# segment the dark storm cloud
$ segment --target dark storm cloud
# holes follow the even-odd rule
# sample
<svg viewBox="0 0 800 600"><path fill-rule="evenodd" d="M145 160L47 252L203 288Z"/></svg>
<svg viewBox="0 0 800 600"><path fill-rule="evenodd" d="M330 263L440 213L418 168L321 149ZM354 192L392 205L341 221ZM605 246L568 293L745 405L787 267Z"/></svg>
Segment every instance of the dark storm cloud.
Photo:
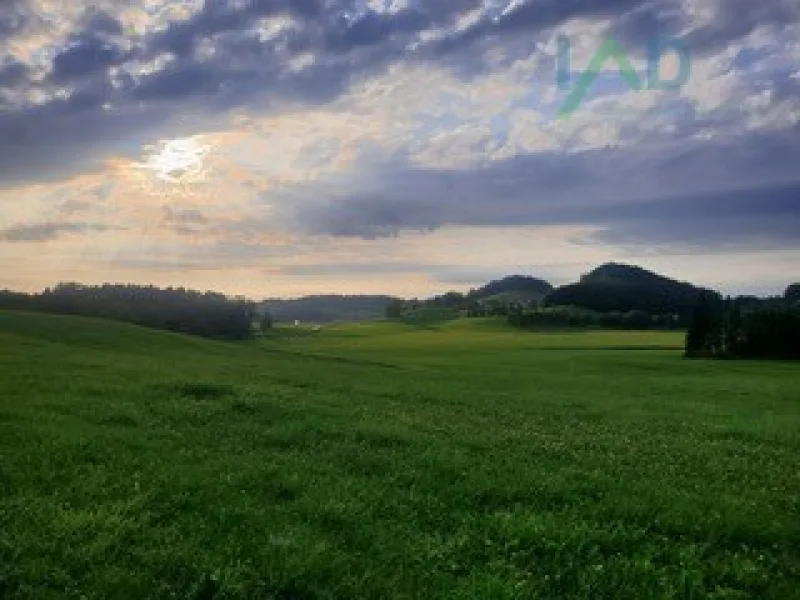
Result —
<svg viewBox="0 0 800 600"><path fill-rule="evenodd" d="M85 77L97 74L107 75L108 68L122 64L130 55L119 45L123 31L121 23L106 12L95 8L88 8L77 24L78 30L69 35L66 43L53 57L49 77L52 82L59 85L72 83Z"/></svg>
<svg viewBox="0 0 800 600"><path fill-rule="evenodd" d="M12 88L22 83L26 80L28 73L28 67L23 63L16 61L5 64L0 64L0 88Z"/></svg>
<svg viewBox="0 0 800 600"><path fill-rule="evenodd" d="M417 33L430 27L431 21L425 14L414 9L409 9L394 15L382 14L371 12L366 13L363 17L352 22L343 17L336 19L326 33L326 49L336 53L348 53L355 48L366 46L373 46L388 42L392 36Z"/></svg>
<svg viewBox="0 0 800 600"><path fill-rule="evenodd" d="M106 85L94 85L90 84L66 99L60 99L41 106L35 106L16 111L0 111L0 187L11 186L33 179L39 182L53 180L75 172L96 168L98 157L124 152L129 146L138 149L149 139L148 134L157 126L167 127L174 116L170 110L134 106L112 111L97 110L96 106L109 99Z"/></svg>
<svg viewBox="0 0 800 600"><path fill-rule="evenodd" d="M122 62L126 54L121 48L106 40L89 35L82 35L73 40L70 46L60 52L53 57L51 76L52 80L57 83L66 83L107 69Z"/></svg>
<svg viewBox="0 0 800 600"><path fill-rule="evenodd" d="M401 164L384 167L350 193L337 194L333 186L321 184L328 192L321 201L321 190L310 188L279 204L276 216L310 232L339 236L371 238L395 235L405 231L428 231L447 226L478 226L567 225L599 227L599 232L591 239L623 244L670 244L711 249L732 243L747 247L764 245L800 247L800 177L793 163L800 150L800 139L792 131L781 135L753 135L722 142L611 150L601 149L569 154L520 156L463 171L437 171Z"/></svg>
<svg viewBox="0 0 800 600"><path fill-rule="evenodd" d="M68 234L78 234L90 232L101 232L109 230L107 226L99 224L89 223L70 223L44 222L40 223L17 225L6 229L0 230L0 241L13 242L41 242L54 240Z"/></svg>
<svg viewBox="0 0 800 600"><path fill-rule="evenodd" d="M190 63L185 65L169 67L146 78L133 90L134 97L141 100L176 99L187 96L213 94L219 90L221 82L218 71L210 66Z"/></svg>
<svg viewBox="0 0 800 600"><path fill-rule="evenodd" d="M635 203L618 207L606 213L596 214L593 223L602 227L599 231L589 236L586 241L591 244L598 242L622 246L668 247L672 249L716 251L751 249L783 249L800 247L800 182L792 184L714 193L652 202L644 206Z"/></svg>
<svg viewBox="0 0 800 600"><path fill-rule="evenodd" d="M345 92L353 81L381 73L387 66L402 60L429 60L467 76L488 66L482 54L497 48L512 58L515 52L529 52L535 47L538 33L575 18L612 18L615 33L624 39L641 40L662 30L676 31L689 22L675 0L528 0L505 10L500 5L464 31L454 32L453 23L482 4L477 0L418 1L395 13L371 11L346 0L251 0L244 2L206 0L202 9L185 20L168 23L164 28L126 39L112 11L87 10L61 48L54 50L47 79L38 82L20 57L3 58L4 39L23 34L27 25L35 21L38 34L47 30L32 1L0 0L0 124L0 183L48 176L132 146L132 140L155 135L154 126L190 112L213 114L250 104L266 111L284 99L309 103L325 103ZM755 1L733 0L725 3L716 19L689 34L689 41L704 52L736 41L759 25L786 24L799 20L796 0ZM255 29L261 18L288 15L293 25L267 41ZM137 65L166 55L174 57L156 72L136 73ZM289 68L289 60L302 52L314 55L314 64L300 71ZM410 50L422 32L434 30L443 34ZM46 95L44 103L31 104L25 92L33 87Z"/></svg>

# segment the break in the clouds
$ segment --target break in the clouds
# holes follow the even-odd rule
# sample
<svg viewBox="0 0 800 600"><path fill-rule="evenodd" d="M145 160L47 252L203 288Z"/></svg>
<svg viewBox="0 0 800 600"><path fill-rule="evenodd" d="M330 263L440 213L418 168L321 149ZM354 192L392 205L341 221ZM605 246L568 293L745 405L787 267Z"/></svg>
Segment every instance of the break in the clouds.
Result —
<svg viewBox="0 0 800 600"><path fill-rule="evenodd" d="M794 0L575 0L358 0L0 0L0 261L9 286L40 287L59 279L106 279L188 284L259 295L321 291L424 292L465 273L546 272L566 279L593 262L611 258L638 260L702 282L720 281L720 255L729 257L727 286L733 288L766 272L764 264L790 264L800 253L800 5ZM600 73L578 110L565 119L558 114L570 90L558 87L559 40L568 39L574 82L605 39L617 39L643 77L652 41L678 40L691 58L689 81L677 89L630 90L612 64ZM665 55L659 77L674 77L679 57ZM764 291L778 285L772 276L762 278Z"/></svg>

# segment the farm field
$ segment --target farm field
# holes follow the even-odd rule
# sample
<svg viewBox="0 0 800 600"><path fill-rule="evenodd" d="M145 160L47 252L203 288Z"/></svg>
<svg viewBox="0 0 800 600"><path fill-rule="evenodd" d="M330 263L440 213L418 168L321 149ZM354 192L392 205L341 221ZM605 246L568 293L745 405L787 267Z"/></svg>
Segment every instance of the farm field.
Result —
<svg viewBox="0 0 800 600"><path fill-rule="evenodd" d="M417 326L378 322L325 327L319 331L289 327L256 342L222 343L105 321L0 311L0 598L476 598L800 598L800 367L780 362L687 361L682 358L683 334L668 332L520 332L492 319L458 320Z"/></svg>

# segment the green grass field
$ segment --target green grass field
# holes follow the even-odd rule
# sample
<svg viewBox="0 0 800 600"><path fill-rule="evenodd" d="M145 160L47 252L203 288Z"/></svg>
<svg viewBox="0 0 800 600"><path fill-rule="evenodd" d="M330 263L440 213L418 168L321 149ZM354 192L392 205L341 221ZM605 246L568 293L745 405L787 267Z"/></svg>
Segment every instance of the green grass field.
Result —
<svg viewBox="0 0 800 600"><path fill-rule="evenodd" d="M475 598L800 598L800 368L792 363L683 361L681 334L628 332L538 333L512 331L499 321L475 320L419 325L376 323L330 327L318 332L288 328L258 342L220 343L94 320L0 312L0 598Z"/></svg>

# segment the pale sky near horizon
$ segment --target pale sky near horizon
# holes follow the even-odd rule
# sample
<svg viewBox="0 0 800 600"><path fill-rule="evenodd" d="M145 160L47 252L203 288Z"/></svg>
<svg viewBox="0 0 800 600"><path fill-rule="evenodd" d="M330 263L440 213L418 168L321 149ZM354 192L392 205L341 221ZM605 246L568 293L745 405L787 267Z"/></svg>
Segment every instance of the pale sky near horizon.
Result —
<svg viewBox="0 0 800 600"><path fill-rule="evenodd" d="M210 289L257 298L326 293L386 293L410 297L472 287L509 274L527 274L566 284L604 261L628 262L729 293L777 294L800 275L800 4L795 0L572 0L101 0L0 0L0 288L36 291L61 281L124 282ZM630 90L610 61L581 106L566 119L557 114L571 90L557 87L558 38L569 39L575 80L606 39L618 40L642 75L652 40L680 40L691 56L689 80L677 90ZM676 73L678 57L668 53L660 67L664 80Z"/></svg>

